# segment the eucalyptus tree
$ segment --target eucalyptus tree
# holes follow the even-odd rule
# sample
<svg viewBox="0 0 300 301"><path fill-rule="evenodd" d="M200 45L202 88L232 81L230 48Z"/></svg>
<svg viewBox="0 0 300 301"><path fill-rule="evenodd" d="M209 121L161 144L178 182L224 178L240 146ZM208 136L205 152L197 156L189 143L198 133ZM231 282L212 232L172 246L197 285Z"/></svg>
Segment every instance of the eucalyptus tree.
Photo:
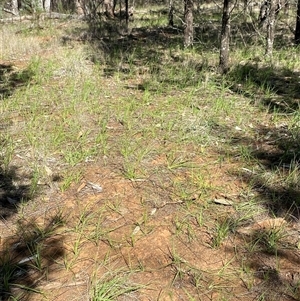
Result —
<svg viewBox="0 0 300 301"><path fill-rule="evenodd" d="M184 45L185 47L189 47L193 45L194 33L194 28L193 30L194 25L193 21L193 17L194 1L192 0L184 0L184 17L185 21L184 36Z"/></svg>
<svg viewBox="0 0 300 301"><path fill-rule="evenodd" d="M230 0L224 0L223 3L222 24L221 28L220 45L219 65L219 69L222 74L226 73L229 69L229 62L230 40L230 21L231 13L230 4Z"/></svg>
<svg viewBox="0 0 300 301"><path fill-rule="evenodd" d="M298 0L297 3L297 10L296 21L295 38L295 44L298 45L300 44L300 0Z"/></svg>
<svg viewBox="0 0 300 301"><path fill-rule="evenodd" d="M267 25L266 44L266 48L265 52L266 56L272 56L273 48L275 33L276 13L276 1L274 0L267 0L268 10L267 21Z"/></svg>

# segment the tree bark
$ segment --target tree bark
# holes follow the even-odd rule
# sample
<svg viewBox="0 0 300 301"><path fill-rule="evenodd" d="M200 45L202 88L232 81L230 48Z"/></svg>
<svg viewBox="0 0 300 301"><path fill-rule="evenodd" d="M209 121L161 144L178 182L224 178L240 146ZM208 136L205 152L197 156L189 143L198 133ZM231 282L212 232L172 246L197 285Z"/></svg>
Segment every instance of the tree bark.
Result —
<svg viewBox="0 0 300 301"><path fill-rule="evenodd" d="M19 16L18 1L16 0L12 0L11 3L11 8L12 12L15 16Z"/></svg>
<svg viewBox="0 0 300 301"><path fill-rule="evenodd" d="M81 1L79 0L74 0L75 10L76 14L80 15L84 15L84 12Z"/></svg>
<svg viewBox="0 0 300 301"><path fill-rule="evenodd" d="M230 14L229 1L231 0L224 0L223 5L222 26L221 30L220 45L219 67L220 72L223 74L227 73L229 69L229 61L230 41Z"/></svg>
<svg viewBox="0 0 300 301"><path fill-rule="evenodd" d="M110 18L114 18L114 11L115 5L114 0L104 0L104 4L105 14Z"/></svg>
<svg viewBox="0 0 300 301"><path fill-rule="evenodd" d="M44 11L47 13L49 13L51 9L51 0L44 0Z"/></svg>
<svg viewBox="0 0 300 301"><path fill-rule="evenodd" d="M125 14L126 22L126 30L128 31L129 14L129 5L128 0L125 0L125 12L126 16Z"/></svg>
<svg viewBox="0 0 300 301"><path fill-rule="evenodd" d="M269 4L269 14L267 17L267 26L266 45L266 49L265 54L270 57L272 56L273 48L275 34L275 30L276 12L276 5L275 0L268 0Z"/></svg>
<svg viewBox="0 0 300 301"><path fill-rule="evenodd" d="M186 0L184 1L185 5L185 20L184 39L184 47L189 47L193 45L194 32L193 31L193 0Z"/></svg>
<svg viewBox="0 0 300 301"><path fill-rule="evenodd" d="M300 0L298 0L297 7L296 25L295 36L295 44L298 45L300 44Z"/></svg>
<svg viewBox="0 0 300 301"><path fill-rule="evenodd" d="M38 14L42 13L44 9L43 6L43 0L34 0L32 1L33 11L34 13L38 13Z"/></svg>
<svg viewBox="0 0 300 301"><path fill-rule="evenodd" d="M169 7L168 20L168 22L169 20L168 25L172 27L174 26L174 11L173 0L169 0Z"/></svg>

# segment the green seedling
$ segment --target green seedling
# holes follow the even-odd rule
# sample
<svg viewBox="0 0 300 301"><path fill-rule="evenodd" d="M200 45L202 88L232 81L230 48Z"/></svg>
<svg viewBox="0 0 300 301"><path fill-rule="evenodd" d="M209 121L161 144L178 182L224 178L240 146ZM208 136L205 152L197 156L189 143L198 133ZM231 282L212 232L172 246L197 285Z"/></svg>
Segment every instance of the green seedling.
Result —
<svg viewBox="0 0 300 301"><path fill-rule="evenodd" d="M222 221L217 223L215 227L215 232L213 236L212 243L212 247L215 248L219 248L224 240L226 239L232 230L233 228L233 221L230 219L226 219L226 218Z"/></svg>
<svg viewBox="0 0 300 301"><path fill-rule="evenodd" d="M63 191L65 191L73 184L79 183L82 178L82 171L74 171L76 172L68 171L70 172L65 172L67 173L63 176L63 180L60 186L60 189Z"/></svg>
<svg viewBox="0 0 300 301"><path fill-rule="evenodd" d="M127 274L121 271L117 271L110 273L109 271L100 278L95 281L91 295L91 301L112 301L123 296L125 296L142 288L142 286L137 284L131 283L128 278L130 274Z"/></svg>

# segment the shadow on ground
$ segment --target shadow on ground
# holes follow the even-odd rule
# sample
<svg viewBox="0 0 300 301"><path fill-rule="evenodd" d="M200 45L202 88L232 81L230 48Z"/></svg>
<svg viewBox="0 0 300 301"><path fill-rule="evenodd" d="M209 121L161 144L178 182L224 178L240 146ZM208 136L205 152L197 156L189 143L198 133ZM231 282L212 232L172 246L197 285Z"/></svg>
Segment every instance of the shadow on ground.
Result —
<svg viewBox="0 0 300 301"><path fill-rule="evenodd" d="M32 189L32 185L20 184L24 181L18 174L17 167L11 166L5 171L0 168L0 209L1 223L0 227L1 231L0 258L0 300L30 300L31 293L42 293L37 288L41 281L46 280L54 268L55 260L64 255L63 242L63 238L55 233L57 228L65 223L61 214L51 214L50 212L46 214L46 221L38 221L33 219L27 220L26 214L16 217L19 211L19 206L25 202L31 201L36 195L38 191Z"/></svg>
<svg viewBox="0 0 300 301"><path fill-rule="evenodd" d="M255 223L250 225L246 233L237 231L234 238L235 249L231 250L235 255L243 271L243 283L250 293L257 295L257 300L300 300L300 277L298 269L300 262L298 224L300 217L300 155L299 106L300 94L299 73L286 69L273 68L259 63L249 63L234 67L226 78L229 86L233 92L246 96L253 105L262 107L270 115L270 119L278 117L278 122L267 122L263 120L250 130L242 131L236 131L225 127L221 130L230 138L229 149L230 156L241 159L245 167L238 171L234 171L235 175L242 179L255 193L255 200L266 208L272 221L278 217L277 221L286 220L293 226L288 228L284 225L267 227L263 226L255 227ZM288 123L282 120L279 116L290 118Z"/></svg>
<svg viewBox="0 0 300 301"><path fill-rule="evenodd" d="M235 250L230 250L230 252L234 252L242 270L242 280L249 293L256 296L255 300L283 300L292 301L299 300L300 296L300 292L299 285L300 277L298 269L300 261L299 251L291 244L291 239L287 237L287 233L282 227L281 229L263 230L255 230L249 235L236 235L236 241Z"/></svg>
<svg viewBox="0 0 300 301"><path fill-rule="evenodd" d="M63 224L63 219L58 213L51 218L49 218L44 226L34 221L22 221L18 223L17 230L13 236L4 240L2 246L0 253L0 296L1 300L30 300L30 296L34 293L38 293L43 294L37 288L41 281L46 280L53 269L56 259L64 255L63 241L62 237L56 234L57 228Z"/></svg>
<svg viewBox="0 0 300 301"><path fill-rule="evenodd" d="M230 87L234 92L242 94L249 97L252 102L256 105L267 107L269 114L289 114L294 121L291 127L284 123L272 126L264 125L259 125L254 130L255 136L246 136L242 134L233 134L231 140L233 146L239 145L248 149L249 157L250 161L255 162L261 167L261 172L255 172L251 173L247 172L242 175L245 182L248 182L258 193L271 213L277 216L284 216L289 215L298 220L300 217L300 176L299 172L300 152L300 146L299 141L300 135L298 119L300 117L298 112L300 91L299 74L286 69L278 69L249 63L242 66L238 66L229 73L228 79ZM269 181L273 174L280 175L281 182ZM266 179L266 174L270 175Z"/></svg>
<svg viewBox="0 0 300 301"><path fill-rule="evenodd" d="M11 166L6 172L0 167L0 215L2 219L6 220L18 211L18 207L21 203L26 202L33 197L33 192L30 185L22 184L18 184L19 180L19 176L17 174L17 167Z"/></svg>
<svg viewBox="0 0 300 301"><path fill-rule="evenodd" d="M94 18L88 21L88 28L74 28L69 36L62 38L64 44L76 40L88 42L93 46L94 52L88 54L93 62L105 65L104 76L109 77L118 74L125 78L142 78L144 74L151 74L152 78L148 80L143 78L141 83L130 88L155 91L164 85L173 85L182 88L193 86L203 79L202 70L207 70L209 66L205 57L194 59L177 50L183 48L183 40L184 28L180 22L173 27L167 26L168 22L167 14L164 18L165 25L153 25L138 27L140 21L144 21L143 16L137 15L133 22L129 22L129 30L127 31L124 21L117 19ZM195 36L194 51L199 54L219 52L220 29L221 25L221 9L215 7L211 10L206 9L195 15ZM232 40L235 48L244 48L248 45L262 45L262 34L258 28L257 20L240 22L240 18L234 18L232 24ZM151 11L153 15L149 14L149 24L158 20L154 18L161 18L160 11L167 8L163 7ZM235 69L232 73L244 72ZM181 74L185 75L183 79ZM185 72L181 72L183 68Z"/></svg>
<svg viewBox="0 0 300 301"><path fill-rule="evenodd" d="M247 158L249 165L245 171L241 171L238 176L242 178L244 182L248 183L250 187L258 193L260 202L262 201L271 214L280 217L284 217L288 219L299 220L300 216L300 201L299 162L300 158L299 147L299 137L294 134L292 130L283 125L281 128L274 128L263 126L255 129L257 139L251 138L243 135L233 136L231 145L234 149L238 145L240 152L242 148L247 149ZM232 156L244 156L233 151Z"/></svg>
<svg viewBox="0 0 300 301"><path fill-rule="evenodd" d="M6 130L12 125L10 120L0 119L0 145L1 149L0 162L0 215L1 219L0 256L0 300L30 300L33 293L38 293L43 294L37 288L41 281L46 280L53 269L55 261L64 254L63 243L62 237L56 234L57 228L63 224L63 218L58 214L48 214L46 222L31 220L27 220L26 216L21 218L16 216L19 210L20 205L33 200L38 193L33 174L21 174L19 167L10 164L12 152L9 135L6 135ZM16 90L30 82L34 76L34 72L30 66L26 69L17 72L12 64L0 64L0 101L5 99L12 95ZM11 233L10 237L7 233Z"/></svg>
<svg viewBox="0 0 300 301"><path fill-rule="evenodd" d="M259 63L248 63L243 65L239 65L232 69L228 78L230 87L233 91L254 99L259 98L260 103L268 107L270 112L293 113L299 108L300 95L299 72L294 72L287 68L283 69L279 69L272 66L265 66Z"/></svg>
<svg viewBox="0 0 300 301"><path fill-rule="evenodd" d="M11 117L7 118L5 116L5 110L2 119L0 116L0 146L1 150L0 157L0 216L4 221L16 213L19 205L23 202L26 202L35 196L36 189L36 185L33 181L33 174L24 175L19 173L19 167L10 164L14 150L10 135L5 131L12 126L13 122ZM34 70L30 65L26 68L22 70L17 70L13 64L0 64L0 101L12 95L16 90L30 82L35 74Z"/></svg>
<svg viewBox="0 0 300 301"><path fill-rule="evenodd" d="M0 100L10 96L14 91L16 89L27 84L31 80L34 75L34 71L29 67L25 69L20 71L16 71L14 68L13 64L0 64Z"/></svg>
<svg viewBox="0 0 300 301"><path fill-rule="evenodd" d="M90 60L97 64L104 65L104 77L110 77L116 74L122 78L132 79L133 78L140 79L140 83L134 83L126 88L154 91L165 88L166 86L173 85L180 87L187 87L195 85L202 79L203 75L201 71L207 66L207 61L203 60L198 61L190 56L188 60L179 50L183 48L183 36L184 28L180 25L172 27L167 26L167 16L165 20L166 25L154 25L137 27L139 24L139 19L129 23L129 31L125 30L126 26L117 19L111 20L103 20L95 24L89 24L88 30L75 28L67 38L63 37L63 43L67 43L79 39L89 43L93 47L93 52L89 54ZM195 28L197 39L202 41L196 45L197 51L201 52L205 49L211 50L216 48L219 42L217 21L196 29ZM147 77L150 73L151 78Z"/></svg>

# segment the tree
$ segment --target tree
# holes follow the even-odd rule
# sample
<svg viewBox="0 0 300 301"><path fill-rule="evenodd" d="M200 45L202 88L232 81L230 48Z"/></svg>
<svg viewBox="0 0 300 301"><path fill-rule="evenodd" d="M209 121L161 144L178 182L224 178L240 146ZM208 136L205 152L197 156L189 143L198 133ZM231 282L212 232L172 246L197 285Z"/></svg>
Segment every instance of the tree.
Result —
<svg viewBox="0 0 300 301"><path fill-rule="evenodd" d="M267 0L269 8L267 18L267 26L266 45L266 49L265 54L270 57L272 56L274 40L275 32L276 13L276 9L277 5L276 6L275 0Z"/></svg>
<svg viewBox="0 0 300 301"><path fill-rule="evenodd" d="M18 0L10 0L12 1L8 2L9 6L9 8L4 7L3 10L8 13L12 14L16 16L19 16L19 13Z"/></svg>
<svg viewBox="0 0 300 301"><path fill-rule="evenodd" d="M194 36L193 31L193 0L184 0L185 9L184 10L185 21L184 38L184 45L185 47L189 47L193 45L193 40Z"/></svg>
<svg viewBox="0 0 300 301"><path fill-rule="evenodd" d="M104 2L105 14L110 18L114 18L114 11L116 4L117 3L113 0L104 0Z"/></svg>
<svg viewBox="0 0 300 301"><path fill-rule="evenodd" d="M230 11L229 4L230 0L224 0L223 4L222 25L221 29L220 46L219 67L220 73L225 74L229 69L229 61L230 41Z"/></svg>
<svg viewBox="0 0 300 301"><path fill-rule="evenodd" d="M126 17L125 15L126 21L126 30L128 31L129 14L129 7L128 0L125 0L125 11Z"/></svg>
<svg viewBox="0 0 300 301"><path fill-rule="evenodd" d="M75 12L79 15L83 15L84 13L83 6L80 0L74 0L74 2Z"/></svg>
<svg viewBox="0 0 300 301"><path fill-rule="evenodd" d="M169 8L168 21L168 25L172 27L174 26L174 9L173 0L169 0Z"/></svg>
<svg viewBox="0 0 300 301"><path fill-rule="evenodd" d="M46 13L50 12L51 8L51 0L44 0L44 8L45 12L48 12Z"/></svg>
<svg viewBox="0 0 300 301"><path fill-rule="evenodd" d="M295 39L295 44L298 45L300 44L300 0L298 0L297 5L297 11L296 22Z"/></svg>
<svg viewBox="0 0 300 301"><path fill-rule="evenodd" d="M265 30L266 28L266 47L265 54L270 57L272 56L273 48L275 33L276 18L279 13L281 9L281 5L280 0L265 0L262 4L260 10L259 18L260 26L262 26Z"/></svg>

